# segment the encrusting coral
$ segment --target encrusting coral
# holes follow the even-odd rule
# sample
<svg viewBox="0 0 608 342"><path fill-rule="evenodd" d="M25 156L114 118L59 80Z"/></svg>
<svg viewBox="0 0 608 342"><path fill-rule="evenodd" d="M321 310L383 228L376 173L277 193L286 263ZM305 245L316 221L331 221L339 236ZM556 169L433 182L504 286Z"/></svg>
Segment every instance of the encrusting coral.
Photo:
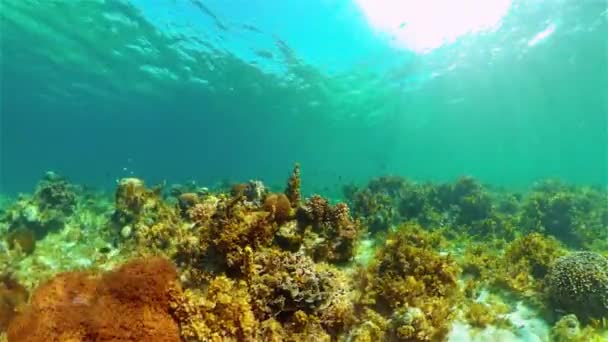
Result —
<svg viewBox="0 0 608 342"><path fill-rule="evenodd" d="M170 291L178 286L176 270L170 262L160 258L151 258L131 261L114 271L99 276L86 272L71 272L59 274L38 288L33 294L28 308L10 322L7 335L9 341L31 342L44 341L180 341L179 326L171 315L170 300Z"/></svg>

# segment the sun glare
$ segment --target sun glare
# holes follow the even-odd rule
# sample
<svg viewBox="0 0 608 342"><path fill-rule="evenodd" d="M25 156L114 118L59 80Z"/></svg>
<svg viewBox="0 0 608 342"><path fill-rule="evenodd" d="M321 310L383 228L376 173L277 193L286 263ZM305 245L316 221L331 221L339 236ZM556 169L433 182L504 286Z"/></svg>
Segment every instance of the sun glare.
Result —
<svg viewBox="0 0 608 342"><path fill-rule="evenodd" d="M496 29L500 25L502 17L508 12L511 6L511 0L356 0L372 28L381 34L388 35L397 47L409 49L419 53L428 52L445 44L451 43L465 34Z"/></svg>

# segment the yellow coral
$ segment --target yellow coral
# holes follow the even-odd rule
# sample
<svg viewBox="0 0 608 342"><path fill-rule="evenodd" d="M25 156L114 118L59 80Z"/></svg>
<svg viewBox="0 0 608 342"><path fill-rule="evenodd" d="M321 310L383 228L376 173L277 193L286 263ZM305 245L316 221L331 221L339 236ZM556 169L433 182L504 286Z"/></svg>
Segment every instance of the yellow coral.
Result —
<svg viewBox="0 0 608 342"><path fill-rule="evenodd" d="M510 243L506 248L504 256L499 261L498 272L495 272L495 282L517 292L522 295L530 297L542 289L543 280L553 262L559 257L565 254L565 251L556 239L537 233L531 233L531 234L518 238Z"/></svg>
<svg viewBox="0 0 608 342"><path fill-rule="evenodd" d="M379 250L376 258L362 278L364 294L360 303L373 306L380 312L386 312L389 307L397 314L392 320L393 332L400 339L432 340L442 339L447 333L449 324L454 317L454 308L460 295L456 281L460 270L450 256L442 256L433 250L433 246L440 243L432 234L424 231L416 224L406 224L387 237L385 245Z"/></svg>
<svg viewBox="0 0 608 342"><path fill-rule="evenodd" d="M182 337L186 340L209 341L255 341L259 340L258 332L259 324L255 317L251 308L249 295L246 284L242 281L238 282L223 276L219 276L212 280L204 294L193 290L187 290L181 295L174 295L172 305L175 315L180 323Z"/></svg>

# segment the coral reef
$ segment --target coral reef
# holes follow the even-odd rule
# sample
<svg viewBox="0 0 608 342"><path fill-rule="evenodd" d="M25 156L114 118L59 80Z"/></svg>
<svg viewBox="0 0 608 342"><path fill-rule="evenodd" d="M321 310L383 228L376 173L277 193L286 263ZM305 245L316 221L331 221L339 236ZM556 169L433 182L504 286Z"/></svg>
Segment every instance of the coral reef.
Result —
<svg viewBox="0 0 608 342"><path fill-rule="evenodd" d="M510 243L506 246L504 256L499 260L500 272L495 274L495 282L524 295L532 296L542 291L543 281L549 269L557 258L565 254L565 251L558 241L550 236L546 236L536 233L532 233L525 236L518 238Z"/></svg>
<svg viewBox="0 0 608 342"><path fill-rule="evenodd" d="M551 329L551 340L557 342L600 342L605 341L608 336L605 334L602 336L590 326L582 327L575 314L569 314L564 316L558 321L555 324Z"/></svg>
<svg viewBox="0 0 608 342"><path fill-rule="evenodd" d="M0 332L5 331L12 320L22 309L27 302L29 294L26 288L15 280L10 274L4 274L0 279Z"/></svg>
<svg viewBox="0 0 608 342"><path fill-rule="evenodd" d="M36 239L40 239L50 232L62 229L69 218L75 211L77 203L77 187L70 184L63 178L53 172L47 172L44 177L38 184L32 197L23 196L9 208L5 210L4 216L0 218L0 222L8 226L9 234L6 239L11 247L19 247L28 254L34 251Z"/></svg>
<svg viewBox="0 0 608 342"><path fill-rule="evenodd" d="M602 340L608 314L606 270L608 213L606 190L544 182L525 195L485 187L469 176L446 184L417 183L393 176L374 179L364 187L345 187L348 204L316 195L302 196L300 165L296 164L280 193L255 180L211 190L193 184L149 188L138 178L121 179L113 196L69 184L55 173L48 173L31 196L24 195L0 208L0 268L8 275L0 283L0 324L10 327L6 336L10 341L71 340L240 341L438 341L465 336L470 339L535 336L542 340L549 339L549 326L539 320L554 322L563 311L570 313L556 323L551 333L554 340ZM581 252L568 254L568 248L583 246L599 253ZM29 291L33 294L29 305L24 305Z"/></svg>
<svg viewBox="0 0 608 342"><path fill-rule="evenodd" d="M259 316L266 318L275 317L281 315L292 315L299 310L309 313L314 313L327 301L333 275L330 271L318 270L313 260L302 254L283 252L274 250L256 253L253 258L252 272L248 276L254 302L254 307Z"/></svg>
<svg viewBox="0 0 608 342"><path fill-rule="evenodd" d="M251 248L255 250L265 246L271 245L274 239L274 235L279 226L269 218L270 213L263 211L257 210L239 196L219 202L215 213L209 227L211 244L215 251L221 255L225 261L227 266L234 269L240 269L245 263L248 256L245 251L247 247Z"/></svg>
<svg viewBox="0 0 608 342"><path fill-rule="evenodd" d="M21 251L27 254L30 254L34 252L36 245L36 237L34 231L30 229L21 227L20 228L14 229L8 232L6 239L9 248L14 249L18 248Z"/></svg>
<svg viewBox="0 0 608 342"><path fill-rule="evenodd" d="M471 277L477 281L490 282L496 276L495 272L498 268L499 261L498 248L490 248L493 247L501 247L480 243L468 243L463 254L458 258L459 264L462 268L462 273L464 276Z"/></svg>
<svg viewBox="0 0 608 342"><path fill-rule="evenodd" d="M329 201L317 195L312 195L298 210L298 220L301 225L305 227L305 248L318 261L322 260L330 262L346 262L352 259L354 256L358 240L363 231L362 227L358 221L352 219L349 208L346 203L338 203L331 207Z"/></svg>
<svg viewBox="0 0 608 342"><path fill-rule="evenodd" d="M232 279L222 275L212 278L204 291L189 289L174 296L173 307L175 315L180 323L182 336L185 340L242 341L275 340L279 341L288 340L296 341L314 336L320 336L325 340L342 332L354 315L354 306L346 279L339 270L316 264L308 256L271 249L260 250L255 253L247 247L250 265L245 266L248 272L243 279Z"/></svg>
<svg viewBox="0 0 608 342"><path fill-rule="evenodd" d="M537 185L529 196L525 199L520 216L520 226L524 229L546 233L554 236L567 245L578 248L583 247L588 247L596 240L605 240L608 236L608 193L589 188L573 188L556 181L546 181Z"/></svg>
<svg viewBox="0 0 608 342"><path fill-rule="evenodd" d="M199 201L199 196L197 193L193 193L187 192L189 193L181 193L178 197L178 207L180 211L180 215L184 218L188 218L189 216L189 210L193 208Z"/></svg>
<svg viewBox="0 0 608 342"><path fill-rule="evenodd" d="M454 315L453 307L458 302L459 294L457 280L460 270L451 257L438 254L434 249L439 242L416 224L407 224L398 228L396 232L389 234L383 246L379 250L375 260L363 275L363 292L362 303L371 306L380 313L390 315L392 332L399 340L428 341L441 340L447 333Z"/></svg>
<svg viewBox="0 0 608 342"><path fill-rule="evenodd" d="M270 213L276 222L280 224L284 223L290 219L293 215L290 201L287 195L281 193L277 194L271 194L267 195L264 201L263 206L264 210Z"/></svg>
<svg viewBox="0 0 608 342"><path fill-rule="evenodd" d="M11 321L7 333L9 341L83 341L88 340L103 341L129 340L180 341L178 324L173 319L170 312L170 289L176 286L177 274L172 264L162 258L132 261L116 270L100 276L85 272L61 273L34 291L29 308Z"/></svg>
<svg viewBox="0 0 608 342"><path fill-rule="evenodd" d="M113 218L113 221L121 226L138 222L143 214L146 205L147 203L149 208L148 200L154 197L154 192L146 189L142 180L135 178L124 178L119 181L115 195L115 210Z"/></svg>
<svg viewBox="0 0 608 342"><path fill-rule="evenodd" d="M371 232L381 232L404 222L412 221L430 229L441 227L451 227L454 234L466 234L485 239L489 236L498 236L512 239L515 228L510 215L496 209L492 203L492 198L486 189L471 177L462 177L452 184L418 184L399 177L392 176L372 179L367 186L361 189L351 186L345 188L344 193L354 209L354 216L362 220Z"/></svg>
<svg viewBox="0 0 608 342"><path fill-rule="evenodd" d="M599 254L591 252L575 252L566 256L560 257L551 268L547 276L547 292L550 302L554 307L576 315L580 319L584 321L608 317L608 259Z"/></svg>
<svg viewBox="0 0 608 342"><path fill-rule="evenodd" d="M509 323L504 316L508 312L508 308L505 304L500 305L477 302L468 304L465 316L466 321L474 327L479 328L486 328L489 326L504 326L508 327Z"/></svg>
<svg viewBox="0 0 608 342"><path fill-rule="evenodd" d="M397 209L403 193L408 193L407 189L408 183L403 179L396 177L382 177L371 180L365 188L359 189L355 186L349 186L345 187L344 192L345 196L351 205L354 211L355 217L361 219L371 232L386 231L390 226L398 224L406 220ZM420 197L420 201L411 200L403 202L410 203L418 203L416 212L421 213L421 208L424 204L419 202L424 201L424 197Z"/></svg>
<svg viewBox="0 0 608 342"><path fill-rule="evenodd" d="M285 190L285 194L294 207L296 207L300 204L301 198L301 194L300 167L299 163L296 163L287 183L287 186Z"/></svg>
<svg viewBox="0 0 608 342"><path fill-rule="evenodd" d="M255 341L260 340L259 331L260 324L255 317L250 302L251 302L246 283L242 281L235 281L224 276L219 276L210 281L204 294L199 291L189 289L185 290L183 294L179 292L173 293L172 307L174 316L178 319L182 338L187 341Z"/></svg>

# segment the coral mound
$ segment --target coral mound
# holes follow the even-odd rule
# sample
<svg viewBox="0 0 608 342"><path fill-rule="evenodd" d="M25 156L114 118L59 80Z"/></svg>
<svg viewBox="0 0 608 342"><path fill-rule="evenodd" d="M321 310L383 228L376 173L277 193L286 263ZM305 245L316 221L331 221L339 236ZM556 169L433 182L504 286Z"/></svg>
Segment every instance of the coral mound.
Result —
<svg viewBox="0 0 608 342"><path fill-rule="evenodd" d="M576 252L566 256L559 258L549 272L547 279L548 294L551 302L555 307L577 315L581 320L608 317L608 259L599 254L591 252Z"/></svg>
<svg viewBox="0 0 608 342"><path fill-rule="evenodd" d="M153 258L133 261L112 272L99 276L84 272L70 272L60 274L41 286L34 292L29 308L10 322L8 330L8 341L32 342L37 341L180 341L180 335L178 325L173 319L170 313L170 290L174 289L177 275L172 263L160 258Z"/></svg>

